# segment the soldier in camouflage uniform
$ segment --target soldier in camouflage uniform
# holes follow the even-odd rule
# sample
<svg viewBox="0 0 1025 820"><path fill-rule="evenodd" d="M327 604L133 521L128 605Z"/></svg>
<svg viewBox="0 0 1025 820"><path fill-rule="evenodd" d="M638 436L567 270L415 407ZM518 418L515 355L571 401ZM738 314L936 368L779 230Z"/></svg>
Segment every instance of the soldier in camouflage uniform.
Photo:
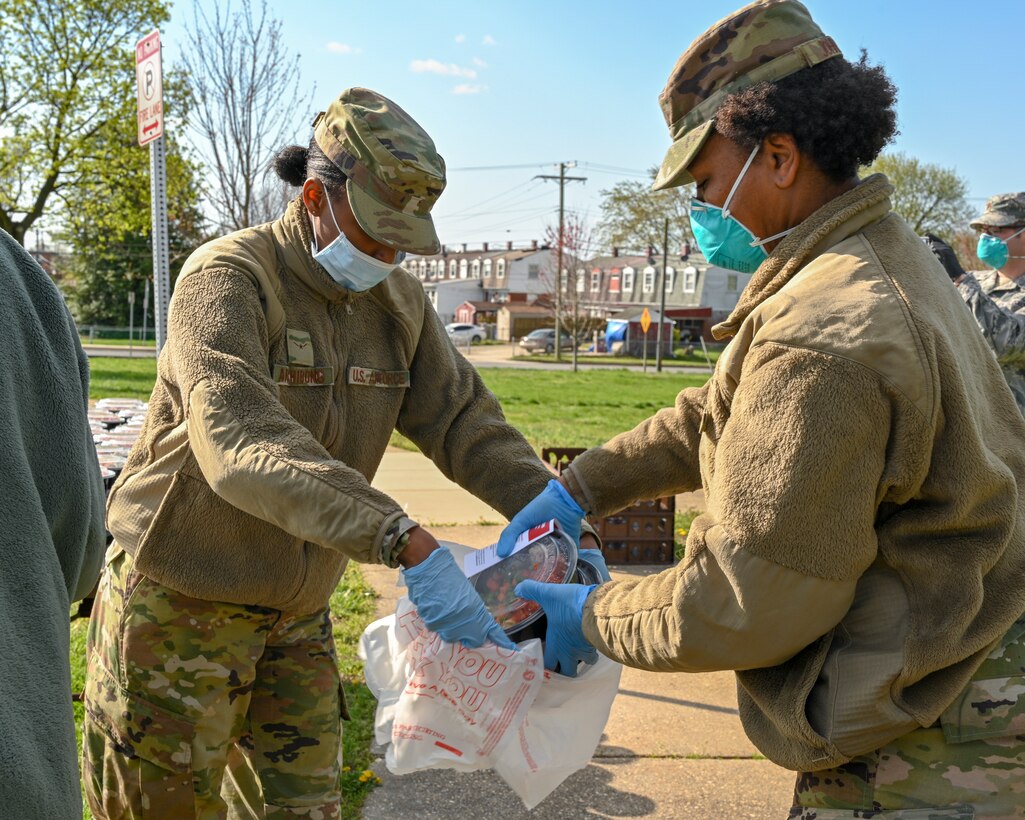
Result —
<svg viewBox="0 0 1025 820"><path fill-rule="evenodd" d="M1002 241L1007 250L1006 257L999 266L988 270L965 272L951 249L933 241L934 249L996 354L1007 382L1021 411L1025 414L1025 192L995 195L989 199L983 214L970 223L972 228Z"/></svg>
<svg viewBox="0 0 1025 820"><path fill-rule="evenodd" d="M880 67L847 60L797 0L759 0L704 31L678 59L660 99L673 142L655 180L656 189L696 183L690 217L696 240L709 262L754 273L735 310L712 333L729 341L707 385L681 391L674 405L577 458L559 478L582 511L604 516L638 499L703 487L708 509L692 523L681 564L645 578L590 587L523 582L516 594L540 602L547 612L547 640L578 654L595 650L634 668L671 672L736 671L740 719L749 738L768 759L798 772L791 818L923 820L930 818L1025 818L1025 425L990 350L933 256L891 206L892 187L884 176L857 177L894 135L896 91ZM537 498L514 521L534 519Z"/></svg>
<svg viewBox="0 0 1025 820"><path fill-rule="evenodd" d="M445 166L427 133L397 105L371 90L347 89L317 118L310 147L291 146L277 156L278 176L303 189L280 219L212 241L192 254L178 280L145 426L108 501L107 524L113 536L90 628L84 733L84 782L89 805L97 818L153 817L183 820L245 813L258 817L338 817L341 717L344 712L327 603L349 559L402 567L408 594L429 627L447 640L477 646L487 640L511 645L446 549L370 483L396 427L414 441L448 477L509 516L549 482L550 474L526 441L507 422L474 368L455 350L417 280L397 266L401 252L434 253L441 247L429 213L445 185ZM227 767L236 793L221 794Z"/></svg>

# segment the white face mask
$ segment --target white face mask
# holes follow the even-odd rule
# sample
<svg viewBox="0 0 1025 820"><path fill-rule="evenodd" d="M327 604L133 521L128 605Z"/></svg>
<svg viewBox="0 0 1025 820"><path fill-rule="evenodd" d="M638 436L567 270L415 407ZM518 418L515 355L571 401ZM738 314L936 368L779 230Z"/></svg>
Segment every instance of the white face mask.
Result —
<svg viewBox="0 0 1025 820"><path fill-rule="evenodd" d="M339 235L324 249L318 251L315 232L313 238L314 260L321 264L333 279L348 290L359 292L368 290L385 280L406 255L399 250L393 263L384 262L366 254L355 247L339 227L329 198L327 198L329 212Z"/></svg>

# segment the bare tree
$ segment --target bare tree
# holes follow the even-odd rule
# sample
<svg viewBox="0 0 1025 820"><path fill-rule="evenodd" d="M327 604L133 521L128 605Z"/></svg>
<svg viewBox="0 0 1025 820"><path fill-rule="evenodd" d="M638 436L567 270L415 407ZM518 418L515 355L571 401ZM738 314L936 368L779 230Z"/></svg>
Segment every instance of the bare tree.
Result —
<svg viewBox="0 0 1025 820"><path fill-rule="evenodd" d="M594 233L582 218L571 213L564 220L561 238L564 277L556 270L560 238L558 226L546 226L544 243L553 249L552 261L549 268L542 275L549 292L553 315L559 303L559 327L574 339L572 350L573 369L577 370L578 344L605 323L604 318L593 316L581 303L578 277L583 273L585 289L587 279L586 260L595 244ZM559 300L554 298L559 288Z"/></svg>
<svg viewBox="0 0 1025 820"><path fill-rule="evenodd" d="M255 10L250 0L241 0L241 10L234 10L231 0L194 3L192 22L186 26L187 40L183 62L194 98L193 125L200 138L200 148L214 172L214 182L207 195L223 228L233 231L268 219L266 171L274 154L293 131L298 117L307 117L314 92L302 92L299 54L290 55L285 48L281 21L269 16L265 0Z"/></svg>

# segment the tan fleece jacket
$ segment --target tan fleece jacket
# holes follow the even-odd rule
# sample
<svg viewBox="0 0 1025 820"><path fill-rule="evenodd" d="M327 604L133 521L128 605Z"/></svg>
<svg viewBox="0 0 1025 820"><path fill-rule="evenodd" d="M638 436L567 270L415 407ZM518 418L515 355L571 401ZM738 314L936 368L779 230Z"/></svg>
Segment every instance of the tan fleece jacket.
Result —
<svg viewBox="0 0 1025 820"><path fill-rule="evenodd" d="M585 607L584 632L600 651L626 664L657 670L737 669L741 718L752 741L773 761L796 770L825 768L874 749L917 726L931 725L964 685L987 652L1025 609L1025 517L1017 496L1025 481L1025 425L985 341L937 262L906 224L890 210L888 181L877 175L819 209L786 238L756 272L733 314L716 332L732 338L706 388L684 390L673 407L575 460L565 476L588 510L605 515L639 499L703 487L709 509L693 522L683 562L653 577L603 585Z"/></svg>
<svg viewBox="0 0 1025 820"><path fill-rule="evenodd" d="M539 492L551 477L528 443L505 422L500 407L473 367L454 349L418 282L400 268L372 290L356 295L337 285L311 257L309 223L298 198L280 220L220 238L198 249L186 263L171 302L167 345L161 354L146 425L108 502L108 526L117 543L135 557L137 570L174 589L204 599L265 606L302 614L325 607L349 556L363 562L380 562L383 536L403 512L394 500L369 486L395 427L424 450L446 476L510 517Z"/></svg>

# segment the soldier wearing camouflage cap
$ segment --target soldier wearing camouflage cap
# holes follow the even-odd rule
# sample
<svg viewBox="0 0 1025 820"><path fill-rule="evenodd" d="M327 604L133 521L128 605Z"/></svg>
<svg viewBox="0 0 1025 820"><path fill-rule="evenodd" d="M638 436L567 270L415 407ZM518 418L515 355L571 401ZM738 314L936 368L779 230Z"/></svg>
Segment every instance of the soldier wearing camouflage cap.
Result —
<svg viewBox="0 0 1025 820"><path fill-rule="evenodd" d="M702 487L708 510L692 522L681 564L648 577L592 586L521 583L515 594L538 601L547 613L547 641L569 658L596 650L624 664L656 671L736 670L740 716L748 736L768 759L799 772L790 818L1021 817L1025 763L1025 693L1020 676L1025 657L1025 525L1020 499L1025 488L1025 426L994 359L936 259L891 206L892 188L884 176L857 177L895 133L895 89L880 68L847 60L797 0L762 0L744 7L701 34L676 63L660 99L672 142L654 185L659 188L694 182L691 225L702 252L714 265L754 273L732 314L712 332L729 341L708 384L680 392L674 405L573 461L559 479L578 512L606 516L633 502ZM548 507L540 495L513 519L527 525Z"/></svg>
<svg viewBox="0 0 1025 820"><path fill-rule="evenodd" d="M340 718L344 710L327 603L349 560L401 566L409 596L427 625L446 640L474 646L490 641L512 646L448 552L394 500L370 485L396 427L433 458L446 475L508 516L546 485L551 475L522 436L511 427L473 367L454 348L418 281L398 266L402 252L433 253L441 247L429 212L445 186L445 165L425 131L400 106L371 90L345 90L315 121L312 142L282 150L275 163L279 176L303 190L280 219L214 240L197 250L184 265L171 302L168 336L144 428L108 501L107 525L113 536L90 625L84 731L83 780L93 816L215 817L246 804L256 816L339 817ZM222 791L227 766L235 786Z"/></svg>
<svg viewBox="0 0 1025 820"><path fill-rule="evenodd" d="M983 213L970 222L970 227L980 233L975 255L988 267L982 270L965 271L952 248L936 236L926 236L926 241L940 260L974 316L983 335L991 345L1021 412L1025 415L1025 192L994 195L987 202Z"/></svg>

